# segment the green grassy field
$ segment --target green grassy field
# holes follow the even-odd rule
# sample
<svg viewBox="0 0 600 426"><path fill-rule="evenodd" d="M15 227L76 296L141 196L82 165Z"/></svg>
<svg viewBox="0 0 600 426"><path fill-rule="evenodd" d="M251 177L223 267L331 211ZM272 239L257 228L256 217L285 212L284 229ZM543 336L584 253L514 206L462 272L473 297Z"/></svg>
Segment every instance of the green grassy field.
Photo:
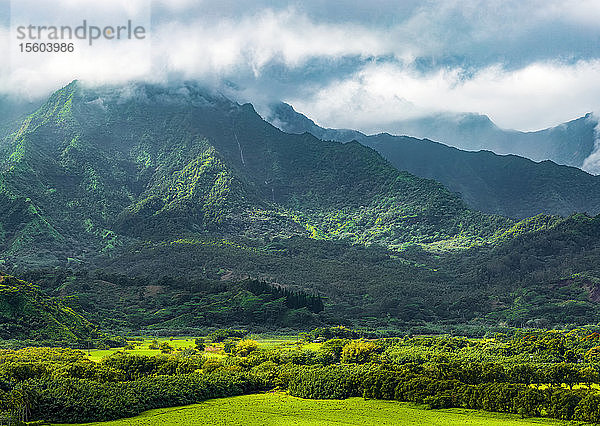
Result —
<svg viewBox="0 0 600 426"><path fill-rule="evenodd" d="M150 349L149 347L153 340L157 340L159 344L165 342L169 343L174 349L185 348L195 348L195 337L186 336L188 337L178 337L174 338L164 337L149 337L137 338L137 340L129 341L135 343L135 349L124 350L123 348L99 349L93 349L89 351L89 359L93 361L97 361L118 351L125 352L132 354L153 356L162 353L157 349ZM288 347L294 347L298 339L294 336L268 336L250 335L246 337L257 341L261 349L270 349ZM206 355L223 356L222 348L222 344L214 344L207 343L208 349L205 353ZM310 343L302 343L302 347L306 349L317 349L320 344Z"/></svg>
<svg viewBox="0 0 600 426"><path fill-rule="evenodd" d="M149 349L149 345L151 344L152 340L156 339L159 343L167 342L175 349L180 348L195 347L194 338L192 337L180 337L171 339L167 337L158 338L150 337L146 337L133 342L136 343L135 349L125 351L126 352L132 354L153 356L162 353L157 349ZM99 349L93 349L89 351L90 355L89 358L94 361L97 361L118 351L124 351L122 348L112 348L107 350Z"/></svg>
<svg viewBox="0 0 600 426"><path fill-rule="evenodd" d="M563 425L572 423L562 422L545 419L522 419L518 416L462 409L428 410L408 403L352 398L345 400L306 400L289 396L279 393L266 393L211 400L189 406L150 410L136 417L111 422L91 423L87 425L120 426L164 425L325 425L426 425L515 426L538 425Z"/></svg>

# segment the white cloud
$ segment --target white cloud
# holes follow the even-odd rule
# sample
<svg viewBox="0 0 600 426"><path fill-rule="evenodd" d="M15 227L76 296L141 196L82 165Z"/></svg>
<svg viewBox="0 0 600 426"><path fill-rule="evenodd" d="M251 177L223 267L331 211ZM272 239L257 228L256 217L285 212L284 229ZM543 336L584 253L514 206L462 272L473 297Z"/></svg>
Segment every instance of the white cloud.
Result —
<svg viewBox="0 0 600 426"><path fill-rule="evenodd" d="M150 35L152 42L152 50L148 57L153 59L154 67L144 75L139 73L139 63L146 51L135 51L135 45L129 45L131 49L127 50L125 44L103 43L104 50L99 46L86 50L84 55L78 54L83 48L77 49L77 54L58 57L20 54L14 28L11 38L13 58L11 75L5 76L4 87L9 89L16 81L33 91L52 90L58 85L75 78L114 82L137 78L166 78L170 72L190 78L235 77L237 71L249 69L257 76L268 63L279 62L288 67L301 67L307 60L317 57L338 58L350 55L365 56L385 54L389 51L381 35L356 25L318 24L311 21L304 15L290 9L281 11L264 10L257 14L236 20L226 18L210 22L202 17L190 22L173 21L155 24ZM129 16L118 8L102 15L94 15L94 22L120 22L117 17ZM81 24L87 8L76 9L78 13L68 14L73 26ZM47 9L43 21L64 24L64 11L51 19ZM26 12L31 10L30 5L21 7L17 15L25 17L13 22L30 22ZM62 0L64 6L70 4L70 0ZM139 13L138 7L130 13ZM102 64L112 64L108 68Z"/></svg>
<svg viewBox="0 0 600 426"><path fill-rule="evenodd" d="M211 72L234 74L236 66L249 66L257 75L265 65L273 61L279 61L289 67L299 67L308 59L318 57L336 58L348 55L380 55L390 52L383 37L377 33L355 25L317 24L292 9L278 12L268 9L256 15L248 16L239 20L223 19L218 22L208 23L202 19L187 23L171 22L157 25L154 30L154 49L161 54L172 69L196 76Z"/></svg>
<svg viewBox="0 0 600 426"><path fill-rule="evenodd" d="M16 0L11 2L11 27L9 32L5 27L0 32L0 39L4 41L4 57L8 59L8 66L0 75L0 91L13 92L30 97L44 95L76 78L98 83L110 82L117 83L149 76L151 69L151 48L150 39L116 40L96 39L91 47L87 40L70 39L56 40L45 38L40 41L34 31L35 39L19 39L18 27L38 26L53 27L69 26L73 29L83 25L85 19L88 34L92 25L101 28L108 26L115 27L126 25L130 19L133 27L141 26L150 31L150 0L134 0L127 2L112 0L101 2L91 1L57 0L52 2L35 0ZM54 42L73 43L74 52L23 52L26 47L25 42L50 42L54 49ZM40 33L48 36L48 29Z"/></svg>
<svg viewBox="0 0 600 426"><path fill-rule="evenodd" d="M370 131L382 130L395 121L415 118L438 112L472 112L486 114L502 127L524 130L534 130L551 126L582 115L589 111L600 110L600 60L578 62L574 64L548 63L535 63L517 70L505 70L499 65L487 67L470 76L465 76L464 70L456 67L423 74L410 67L391 64L374 64L366 66L349 79L338 81L320 90L311 98L288 100L311 117L318 117L322 125L333 127L350 127Z"/></svg>
<svg viewBox="0 0 600 426"><path fill-rule="evenodd" d="M553 125L598 108L600 72L598 64L600 31L600 3L596 0L532 0L528 1L450 0L403 2L377 1L377 13L361 4L348 1L332 3L319 0L293 1L279 4L269 1L236 1L154 0L150 44L136 49L135 45L98 43L93 50L68 56L12 56L11 69L0 73L0 91L25 91L32 94L44 94L75 78L114 83L137 79L166 80L174 76L214 83L224 80L243 82L245 93L266 94L286 99L325 125L373 130L395 120L417 117L436 112L477 112L489 115L501 126L531 129ZM53 16L73 24L90 15L100 22L115 22L131 16L149 20L149 0L118 1L66 0L13 0L13 12L47 19ZM5 38L14 52L17 44L0 27L0 43ZM345 68L341 64L350 58L355 62Z"/></svg>
<svg viewBox="0 0 600 426"><path fill-rule="evenodd" d="M562 20L576 24L589 26L597 28L600 17L600 3L596 0L563 0L555 2L543 2L538 9L538 15L545 20L549 18L558 20Z"/></svg>

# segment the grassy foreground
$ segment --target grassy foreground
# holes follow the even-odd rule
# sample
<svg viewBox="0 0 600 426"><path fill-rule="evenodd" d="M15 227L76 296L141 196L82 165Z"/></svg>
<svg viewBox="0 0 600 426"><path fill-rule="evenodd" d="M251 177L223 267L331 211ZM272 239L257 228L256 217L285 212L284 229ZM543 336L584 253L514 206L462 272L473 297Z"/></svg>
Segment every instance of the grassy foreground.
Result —
<svg viewBox="0 0 600 426"><path fill-rule="evenodd" d="M410 403L352 398L345 400L306 400L279 393L266 393L210 400L197 404L181 407L151 410L133 418L107 422L90 423L86 425L121 426L162 425L196 425L201 424L224 425L414 425L475 425L497 426L554 425L569 424L571 423L537 418L522 419L518 416L461 409L433 410L422 409Z"/></svg>

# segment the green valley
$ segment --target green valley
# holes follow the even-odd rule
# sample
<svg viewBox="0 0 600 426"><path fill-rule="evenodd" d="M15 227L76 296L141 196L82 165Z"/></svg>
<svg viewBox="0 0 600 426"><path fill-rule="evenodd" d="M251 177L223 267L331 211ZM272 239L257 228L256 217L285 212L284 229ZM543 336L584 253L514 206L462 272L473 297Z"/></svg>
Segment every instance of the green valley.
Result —
<svg viewBox="0 0 600 426"><path fill-rule="evenodd" d="M240 104L196 84L165 85L141 84L94 87L75 81L54 93L40 108L4 134L0 148L0 214L1 310L0 409L7 419L77 422L105 421L144 422L149 418L182 423L232 410L232 404L266 413L263 421L279 422L283 414L300 422L330 422L343 409L356 422L376 423L387 412L396 425L408 418L443 424L463 421L528 423L509 415L598 422L598 349L600 218L581 213L563 216L541 214L519 220L479 212L438 182L401 171L373 149L359 144L320 140L311 134L285 134L262 119L250 104ZM544 185L544 175L532 174L533 185ZM366 409L377 411L368 418L358 414ZM167 408L198 403L202 405L172 410ZM498 412L498 416L463 410Z"/></svg>
<svg viewBox="0 0 600 426"><path fill-rule="evenodd" d="M276 393L268 393L211 400L196 405L148 411L137 417L110 422L89 423L85 425L102 426L133 426L153 423L167 425L195 425L203 423L210 424L237 425L241 424L254 425L331 425L350 424L373 425L421 425L425 424L438 426L463 425L506 425L510 426L529 425L557 425L565 423L544 419L523 419L513 415L500 415L460 409L431 410L405 403L351 398L344 400L307 400ZM342 412L344 419L339 419Z"/></svg>

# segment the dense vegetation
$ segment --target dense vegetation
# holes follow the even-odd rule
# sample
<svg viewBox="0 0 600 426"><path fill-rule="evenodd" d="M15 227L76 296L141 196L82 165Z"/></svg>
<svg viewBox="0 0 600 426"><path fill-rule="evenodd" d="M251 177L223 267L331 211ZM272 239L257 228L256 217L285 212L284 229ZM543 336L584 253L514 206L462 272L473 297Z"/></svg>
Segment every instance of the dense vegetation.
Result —
<svg viewBox="0 0 600 426"><path fill-rule="evenodd" d="M130 86L89 89L75 82L58 91L11 133L6 134L0 147L0 260L5 271L38 285L42 295L69 307L107 331L149 330L168 335L209 331L210 326L262 330L283 327L302 329L341 323L366 328L427 333L444 332L482 336L487 330L526 326L570 328L594 322L600 313L599 292L600 220L580 213L566 218L540 215L518 222L473 211L443 185L399 171L373 150L355 143L324 142L312 136L285 134L262 120L250 105L241 105L191 84L170 87L136 84Z"/></svg>
<svg viewBox="0 0 600 426"><path fill-rule="evenodd" d="M122 344L123 340L104 333L78 313L60 301L46 296L37 288L31 284L10 276L0 275L0 339L13 341L18 345L23 346L27 344L44 345L66 345L74 347L87 347L99 345L112 346Z"/></svg>
<svg viewBox="0 0 600 426"><path fill-rule="evenodd" d="M356 397L416 402L435 408L459 407L518 414L522 416L542 416L560 419L600 422L600 334L591 330L580 329L569 332L516 330L510 335L501 334L477 340L451 337L409 337L373 340L334 338L317 345L291 342L272 349L261 349L256 341L229 337L221 345L227 356L204 353L191 347L160 356L145 356L120 352L96 362L90 361L85 353L69 349L26 349L0 352L1 408L7 416L58 422L105 420L134 415L148 409L188 404L211 398L244 394L277 388L295 396L312 399L341 399ZM329 331L334 334L353 332L337 328ZM320 335L326 331L322 329L315 332Z"/></svg>
<svg viewBox="0 0 600 426"><path fill-rule="evenodd" d="M569 327L594 323L600 313L597 288L600 277L596 260L600 254L600 231L598 218L577 215L565 219L541 216L520 223L495 237L496 242L456 252L429 251L413 245L402 251L301 238L243 241L238 243L204 237L162 244L144 243L135 246L129 253L99 261L93 273L82 267L59 271L52 269L29 271L23 277L42 286L45 291L57 297L66 294L78 295L66 301L75 309L88 315L90 320L110 329L167 329L169 334L191 333L185 329L232 325L257 329L343 323L373 329L382 328L423 333L452 332L456 334L481 335L493 327ZM324 311L312 312L306 308L294 308L275 293L253 294L244 284L247 275L269 283L283 283L292 291L321 296Z"/></svg>

